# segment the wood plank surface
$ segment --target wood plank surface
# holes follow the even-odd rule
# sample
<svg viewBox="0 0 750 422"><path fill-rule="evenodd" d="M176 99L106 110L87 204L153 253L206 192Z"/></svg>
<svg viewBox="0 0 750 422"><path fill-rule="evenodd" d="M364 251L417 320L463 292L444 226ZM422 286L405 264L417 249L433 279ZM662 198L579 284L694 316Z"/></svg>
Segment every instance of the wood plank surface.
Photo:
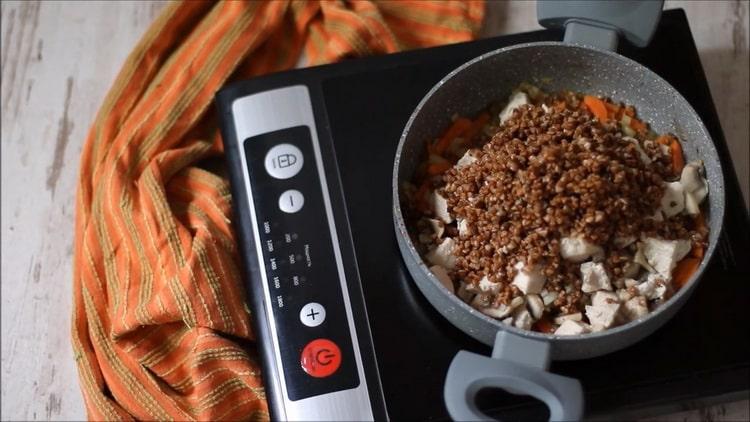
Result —
<svg viewBox="0 0 750 422"><path fill-rule="evenodd" d="M2 262L2 385L0 419L5 420L81 420L86 418L69 338L70 325L74 200L79 156L88 127L124 59L164 4L151 1L113 2L1 2L0 50L2 71L2 134L0 142L2 165L2 203L1 208ZM747 201L748 195L748 29L748 1L691 2L667 1L667 7L683 7L687 11L727 138L733 153ZM490 2L483 36L537 29L534 2ZM658 420L748 420L747 400L679 414L660 416Z"/></svg>

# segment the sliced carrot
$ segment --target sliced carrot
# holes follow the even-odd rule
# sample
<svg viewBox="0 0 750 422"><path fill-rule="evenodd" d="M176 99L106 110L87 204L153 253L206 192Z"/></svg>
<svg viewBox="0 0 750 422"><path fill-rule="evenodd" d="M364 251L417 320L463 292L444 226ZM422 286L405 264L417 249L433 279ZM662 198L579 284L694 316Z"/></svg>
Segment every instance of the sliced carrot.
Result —
<svg viewBox="0 0 750 422"><path fill-rule="evenodd" d="M631 117L630 120L630 127L637 132L643 132L647 130L647 128L645 124L639 120L635 118Z"/></svg>
<svg viewBox="0 0 750 422"><path fill-rule="evenodd" d="M697 244L693 246L689 255L695 258L702 259L704 255L705 251L703 245L699 244Z"/></svg>
<svg viewBox="0 0 750 422"><path fill-rule="evenodd" d="M689 257L684 259L679 262L672 272L674 285L678 288L683 287L687 283L691 276L697 269L700 264L701 259Z"/></svg>
<svg viewBox="0 0 750 422"><path fill-rule="evenodd" d="M678 175L681 173L684 166L684 159L682 149L680 145L678 140L673 138L671 144L669 145L672 161L672 166L674 175Z"/></svg>
<svg viewBox="0 0 750 422"><path fill-rule="evenodd" d="M440 162L442 163L438 163L430 164L427 168L427 173L432 176L438 175L443 173L447 170L453 166L448 162Z"/></svg>
<svg viewBox="0 0 750 422"><path fill-rule="evenodd" d="M707 228L705 218L702 212L701 211L694 219L695 229L700 232L705 233L707 232Z"/></svg>
<svg viewBox="0 0 750 422"><path fill-rule="evenodd" d="M424 180L418 189L415 195L416 202L419 209L423 211L429 209L428 202L427 194L429 190L430 185L429 180Z"/></svg>
<svg viewBox="0 0 750 422"><path fill-rule="evenodd" d="M583 100L585 104L591 113L601 121L607 120L607 109L604 102L598 98L590 95L586 95Z"/></svg>
<svg viewBox="0 0 750 422"><path fill-rule="evenodd" d="M553 333L556 329L554 325L545 317L541 318L532 325L532 330L539 332L546 333Z"/></svg>
<svg viewBox="0 0 750 422"><path fill-rule="evenodd" d="M605 101L603 101L607 110L608 119L613 120L619 121L622 116L622 108L620 105L612 103Z"/></svg>
<svg viewBox="0 0 750 422"><path fill-rule="evenodd" d="M466 131L465 136L466 140L470 142L481 130L486 124L490 120L490 116L487 112L483 112L474 120L468 130Z"/></svg>
<svg viewBox="0 0 750 422"><path fill-rule="evenodd" d="M663 134L658 136L655 141L659 144L669 146L672 142L673 138L671 135L667 134Z"/></svg>
<svg viewBox="0 0 750 422"><path fill-rule="evenodd" d="M679 175L684 167L684 159L681 147L678 140L674 137L670 135L666 134L657 137L656 142L663 145L667 145L669 147L672 165L672 170L675 175Z"/></svg>
<svg viewBox="0 0 750 422"><path fill-rule="evenodd" d="M445 133L435 146L435 151L439 154L443 154L450 145L454 138L461 136L464 133L470 128L472 124L471 120L463 117L460 117L454 121L452 125Z"/></svg>

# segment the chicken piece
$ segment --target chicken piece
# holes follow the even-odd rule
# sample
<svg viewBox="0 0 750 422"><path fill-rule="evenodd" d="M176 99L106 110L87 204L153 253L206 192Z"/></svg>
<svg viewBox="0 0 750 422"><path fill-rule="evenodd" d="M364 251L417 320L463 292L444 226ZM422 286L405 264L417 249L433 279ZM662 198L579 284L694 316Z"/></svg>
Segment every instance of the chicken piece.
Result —
<svg viewBox="0 0 750 422"><path fill-rule="evenodd" d="M459 232L459 236L462 237L468 236L472 234L472 232L471 227L466 219L458 219L457 222L457 227Z"/></svg>
<svg viewBox="0 0 750 422"><path fill-rule="evenodd" d="M540 293L546 281L546 277L541 272L538 266L526 267L523 262L519 262L514 266L518 271L513 280L512 284L516 285L524 294L535 294Z"/></svg>
<svg viewBox="0 0 750 422"><path fill-rule="evenodd" d="M552 303L557 299L558 295L558 293L554 291L550 291L544 290L541 292L541 296L544 304L546 306Z"/></svg>
<svg viewBox="0 0 750 422"><path fill-rule="evenodd" d="M572 320L565 320L556 330L554 333L556 335L578 335L588 333L590 330L587 324Z"/></svg>
<svg viewBox="0 0 750 422"><path fill-rule="evenodd" d="M594 292L598 290L607 290L612 291L610 280L602 263L587 262L580 265L580 269L582 280L582 286L581 288L583 292L588 293Z"/></svg>
<svg viewBox="0 0 750 422"><path fill-rule="evenodd" d="M607 291L596 291L591 296L591 302L592 306L598 306L606 304L617 303L621 302L617 294L613 292Z"/></svg>
<svg viewBox="0 0 750 422"><path fill-rule="evenodd" d="M439 239L441 238L444 232L444 224L441 220L428 218L427 220L430 226L435 234L435 236Z"/></svg>
<svg viewBox="0 0 750 422"><path fill-rule="evenodd" d="M616 293L620 302L624 303L631 299L633 296L629 290L627 289L617 289Z"/></svg>
<svg viewBox="0 0 750 422"><path fill-rule="evenodd" d="M451 237L447 237L433 250L426 254L426 257L429 262L434 265L439 265L448 270L452 270L455 266L456 257L452 253L455 246L455 242Z"/></svg>
<svg viewBox="0 0 750 422"><path fill-rule="evenodd" d="M541 318L544 312L545 306L540 296L535 294L531 294L526 296L526 303L529 310L534 318L537 319Z"/></svg>
<svg viewBox="0 0 750 422"><path fill-rule="evenodd" d="M603 255L603 251L601 247L592 244L588 242L580 236L574 237L562 237L560 244L560 251L562 258L572 262L582 262L590 257Z"/></svg>
<svg viewBox="0 0 750 422"><path fill-rule="evenodd" d="M660 299L664 299L668 289L668 282L659 274L650 274L645 281L635 286L635 288L641 296L643 296L651 300Z"/></svg>
<svg viewBox="0 0 750 422"><path fill-rule="evenodd" d="M457 168L461 168L469 165L477 161L476 155L478 151L475 149L471 149L466 151L463 155L458 161L455 166Z"/></svg>
<svg viewBox="0 0 750 422"><path fill-rule="evenodd" d="M664 185L665 190L660 203L660 211L668 218L678 214L685 209L685 194L683 186L680 182L669 182Z"/></svg>
<svg viewBox="0 0 750 422"><path fill-rule="evenodd" d="M605 304L602 304L598 306L585 306L586 314L594 331L598 331L602 329L610 328L614 323L621 305L618 303L609 303Z"/></svg>
<svg viewBox="0 0 750 422"><path fill-rule="evenodd" d="M436 217L443 221L444 223L449 224L453 222L453 217L449 214L447 200L436 191L433 191L431 198L432 209Z"/></svg>
<svg viewBox="0 0 750 422"><path fill-rule="evenodd" d="M671 273L677 263L689 253L691 249L691 242L688 240L667 240L656 238L644 238L642 244L642 252L647 262L654 270L650 272L657 272L667 280L671 280Z"/></svg>
<svg viewBox="0 0 750 422"><path fill-rule="evenodd" d="M500 284L493 282L486 276L485 276L481 278L478 284L479 290L484 293L497 294L500 288Z"/></svg>
<svg viewBox="0 0 750 422"><path fill-rule="evenodd" d="M434 265L429 268L430 270L446 289L448 289L451 293L455 293L455 288L451 279L448 273L444 267L438 265Z"/></svg>
<svg viewBox="0 0 750 422"><path fill-rule="evenodd" d="M519 107L529 103L529 100L527 94L519 91L512 94L510 98L508 103L499 115L500 123L502 124L512 117L514 111Z"/></svg>
<svg viewBox="0 0 750 422"><path fill-rule="evenodd" d="M646 298L642 296L635 296L626 301L625 302L621 310L622 315L629 321L635 320L648 314L649 311Z"/></svg>
<svg viewBox="0 0 750 422"><path fill-rule="evenodd" d="M582 319L583 315L579 312L576 313L564 315L559 316L554 319L554 323L560 325L564 323L564 322L568 320L577 321L582 321Z"/></svg>

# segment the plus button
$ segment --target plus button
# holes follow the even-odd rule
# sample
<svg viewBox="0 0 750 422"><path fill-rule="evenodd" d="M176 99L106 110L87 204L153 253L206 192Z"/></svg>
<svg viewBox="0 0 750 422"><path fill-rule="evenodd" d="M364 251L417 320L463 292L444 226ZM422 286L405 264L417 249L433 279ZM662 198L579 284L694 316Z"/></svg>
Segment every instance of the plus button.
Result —
<svg viewBox="0 0 750 422"><path fill-rule="evenodd" d="M306 326L311 327L315 327L323 323L326 316L326 312L324 307L318 303L312 302L303 306L300 312L299 316L302 323Z"/></svg>

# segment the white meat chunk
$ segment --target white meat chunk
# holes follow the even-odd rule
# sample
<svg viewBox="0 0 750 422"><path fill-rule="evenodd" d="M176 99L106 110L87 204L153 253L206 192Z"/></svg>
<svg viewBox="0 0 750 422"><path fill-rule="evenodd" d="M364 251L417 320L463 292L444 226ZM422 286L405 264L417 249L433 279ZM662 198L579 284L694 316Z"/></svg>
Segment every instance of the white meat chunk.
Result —
<svg viewBox="0 0 750 422"><path fill-rule="evenodd" d="M618 295L616 293L608 291L596 291L591 296L591 302L592 306L599 306L607 304L616 303L620 302Z"/></svg>
<svg viewBox="0 0 750 422"><path fill-rule="evenodd" d="M610 328L614 323L621 305L617 303L612 304L608 303L597 306L585 306L586 316L587 316L594 330Z"/></svg>
<svg viewBox="0 0 750 422"><path fill-rule="evenodd" d="M529 103L529 100L527 94L523 92L516 92L511 95L508 103L499 115L501 125L502 124L512 117L514 110L521 106Z"/></svg>
<svg viewBox="0 0 750 422"><path fill-rule="evenodd" d="M577 321L571 320L565 320L556 330L554 333L556 335L577 335L584 334L589 332L589 327L585 324Z"/></svg>
<svg viewBox="0 0 750 422"><path fill-rule="evenodd" d="M621 310L622 315L629 321L635 320L648 314L649 312L646 298L642 296L635 296L625 302Z"/></svg>
<svg viewBox="0 0 750 422"><path fill-rule="evenodd" d="M583 320L582 319L583 315L579 312L571 314L563 315L562 315L555 318L554 321L555 324L562 325L565 321L570 320L578 322Z"/></svg>
<svg viewBox="0 0 750 422"><path fill-rule="evenodd" d="M558 297L558 293L554 291L550 291L544 290L541 293L541 295L542 299L545 306L550 304L554 302L557 298Z"/></svg>
<svg viewBox="0 0 750 422"><path fill-rule="evenodd" d="M700 212L700 205L696 198L694 194L689 192L685 192L685 206L684 210L686 214L693 216L697 216Z"/></svg>
<svg viewBox="0 0 750 422"><path fill-rule="evenodd" d="M560 244L560 251L562 258L572 262L582 262L589 258L589 257L602 255L603 251L601 247L588 242L580 236L574 237L562 237Z"/></svg>
<svg viewBox="0 0 750 422"><path fill-rule="evenodd" d="M685 192L681 182L669 182L664 184L664 193L661 199L660 206L660 211L668 218L678 214L685 209Z"/></svg>
<svg viewBox="0 0 750 422"><path fill-rule="evenodd" d="M518 328L522 329L527 330L531 329L534 319L530 313L526 308L519 308L514 315L513 325Z"/></svg>
<svg viewBox="0 0 750 422"><path fill-rule="evenodd" d="M466 219L458 219L457 222L457 227L459 232L459 236L462 237L468 236L472 234L472 232L471 227Z"/></svg>
<svg viewBox="0 0 750 422"><path fill-rule="evenodd" d="M433 211L436 217L443 221L444 223L449 224L453 222L453 217L449 214L447 200L436 191L433 191L431 198L431 202Z"/></svg>
<svg viewBox="0 0 750 422"><path fill-rule="evenodd" d="M581 288L583 292L588 293L594 292L598 290L607 290L612 291L610 280L602 263L587 262L580 265L580 269L582 278L582 286Z"/></svg>
<svg viewBox="0 0 750 422"><path fill-rule="evenodd" d="M434 265L439 265L451 271L455 265L456 258L452 253L455 246L455 242L451 237L447 237L434 249L427 254L426 257L429 262Z"/></svg>
<svg viewBox="0 0 750 422"><path fill-rule="evenodd" d="M635 288L641 296L643 296L651 300L660 299L664 299L667 291L667 281L659 274L649 274L646 281L635 286Z"/></svg>
<svg viewBox="0 0 750 422"><path fill-rule="evenodd" d="M444 224L441 220L433 219L429 218L431 219L427 219L430 226L438 239L441 238L444 232Z"/></svg>
<svg viewBox="0 0 750 422"><path fill-rule="evenodd" d="M524 294L536 294L540 293L546 281L546 277L541 272L538 266L530 266L532 267L525 266L523 262L518 262L515 267L518 271L513 280L512 284L516 285Z"/></svg>
<svg viewBox="0 0 750 422"><path fill-rule="evenodd" d="M671 273L678 262L688 254L691 249L691 242L688 240L667 240L656 238L644 238L642 244L642 252L648 264L665 279L671 280Z"/></svg>
<svg viewBox="0 0 750 422"><path fill-rule="evenodd" d="M448 273L444 267L438 265L434 265L429 269L441 283L447 289L452 293L454 293L455 289L452 281Z"/></svg>
<svg viewBox="0 0 750 422"><path fill-rule="evenodd" d="M634 256L634 262L638 264L650 272L655 272L654 268L649 264L644 254L643 249L644 251L644 246L643 242L638 242L636 254Z"/></svg>
<svg viewBox="0 0 750 422"><path fill-rule="evenodd" d="M529 310L532 315L535 319L541 318L544 311L545 306L540 296L536 294L531 294L526 296L526 303Z"/></svg>
<svg viewBox="0 0 750 422"><path fill-rule="evenodd" d="M484 293L498 294L500 288L500 284L493 282L486 276L485 276L481 278L478 284L479 290Z"/></svg>
<svg viewBox="0 0 750 422"><path fill-rule="evenodd" d="M463 156L459 159L455 166L457 168L461 168L469 165L477 161L476 155L477 151L474 149L470 149L465 152Z"/></svg>
<svg viewBox="0 0 750 422"><path fill-rule="evenodd" d="M618 289L616 293L621 303L624 303L631 299L633 296L629 290L627 289Z"/></svg>

